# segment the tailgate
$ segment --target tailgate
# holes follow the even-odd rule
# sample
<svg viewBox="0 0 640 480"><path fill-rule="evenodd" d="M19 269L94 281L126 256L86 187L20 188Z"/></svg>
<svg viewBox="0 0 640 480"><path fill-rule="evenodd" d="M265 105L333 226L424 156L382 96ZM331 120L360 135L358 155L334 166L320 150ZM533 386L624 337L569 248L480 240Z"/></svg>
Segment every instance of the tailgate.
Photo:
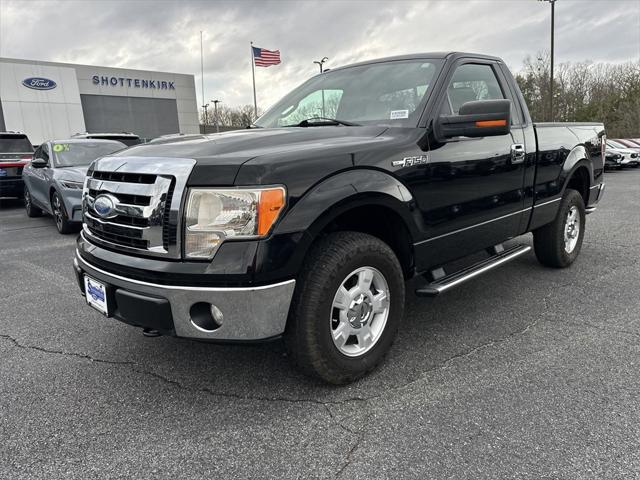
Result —
<svg viewBox="0 0 640 480"><path fill-rule="evenodd" d="M32 160L32 153L0 153L0 180L6 178L21 177L23 168Z"/></svg>

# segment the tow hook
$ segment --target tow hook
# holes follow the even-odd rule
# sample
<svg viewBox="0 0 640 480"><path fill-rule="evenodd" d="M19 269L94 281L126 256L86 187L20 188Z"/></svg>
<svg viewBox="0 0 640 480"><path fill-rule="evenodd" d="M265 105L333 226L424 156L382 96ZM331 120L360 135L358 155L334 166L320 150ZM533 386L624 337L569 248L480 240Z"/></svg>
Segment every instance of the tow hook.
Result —
<svg viewBox="0 0 640 480"><path fill-rule="evenodd" d="M162 335L159 331L154 329L148 328L144 328L143 331L143 335L146 337L158 337Z"/></svg>

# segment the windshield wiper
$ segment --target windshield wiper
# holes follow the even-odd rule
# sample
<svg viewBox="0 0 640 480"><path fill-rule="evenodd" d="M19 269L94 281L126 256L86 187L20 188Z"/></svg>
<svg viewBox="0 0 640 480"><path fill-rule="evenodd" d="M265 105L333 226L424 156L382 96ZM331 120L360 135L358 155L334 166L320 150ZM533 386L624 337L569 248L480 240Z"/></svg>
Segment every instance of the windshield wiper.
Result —
<svg viewBox="0 0 640 480"><path fill-rule="evenodd" d="M337 125L350 126L359 126L361 125L356 123L325 117L311 117L313 118L306 119L297 124L292 126L302 127L319 126L333 126Z"/></svg>

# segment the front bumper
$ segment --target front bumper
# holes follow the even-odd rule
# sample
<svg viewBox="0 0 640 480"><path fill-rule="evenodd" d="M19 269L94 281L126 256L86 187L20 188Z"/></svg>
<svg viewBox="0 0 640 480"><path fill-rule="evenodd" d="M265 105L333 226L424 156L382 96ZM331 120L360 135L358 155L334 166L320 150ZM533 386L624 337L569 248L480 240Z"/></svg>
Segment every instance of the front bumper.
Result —
<svg viewBox="0 0 640 480"><path fill-rule="evenodd" d="M70 221L75 222L82 222L82 190L76 189L68 189L60 188L59 191L61 191L66 213Z"/></svg>
<svg viewBox="0 0 640 480"><path fill-rule="evenodd" d="M295 279L264 286L250 287L213 287L177 286L158 284L128 278L105 271L84 260L76 250L74 268L81 291L84 296L84 274L89 275L107 286L107 297L110 304L109 315L121 321L135 326L154 329L181 337L225 341L249 341L262 340L278 336L284 332L290 304L295 286ZM203 310L193 305L215 305L224 317L218 326L204 329L199 318Z"/></svg>

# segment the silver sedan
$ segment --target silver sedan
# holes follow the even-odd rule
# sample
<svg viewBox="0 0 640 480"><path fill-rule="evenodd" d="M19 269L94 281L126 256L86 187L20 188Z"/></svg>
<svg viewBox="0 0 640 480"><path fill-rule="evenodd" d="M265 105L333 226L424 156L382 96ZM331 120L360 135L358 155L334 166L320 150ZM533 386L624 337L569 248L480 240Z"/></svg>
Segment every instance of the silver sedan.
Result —
<svg viewBox="0 0 640 480"><path fill-rule="evenodd" d="M34 217L47 213L53 215L59 233L69 233L77 230L82 221L82 212L81 199L84 180L89 166L93 160L126 148L126 145L118 141L90 139L71 139L45 142L37 149L30 164L23 169L23 178L25 186L24 199L27 216Z"/></svg>

